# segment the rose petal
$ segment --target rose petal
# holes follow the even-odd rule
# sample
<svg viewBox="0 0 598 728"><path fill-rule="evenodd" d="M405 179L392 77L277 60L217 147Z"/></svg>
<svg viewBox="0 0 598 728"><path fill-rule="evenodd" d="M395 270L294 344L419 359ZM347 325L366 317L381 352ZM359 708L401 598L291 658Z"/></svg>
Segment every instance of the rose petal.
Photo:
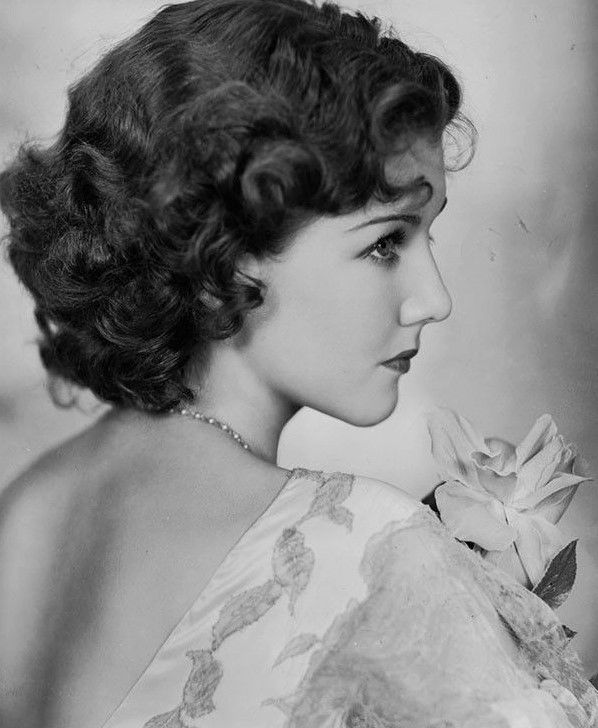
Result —
<svg viewBox="0 0 598 728"><path fill-rule="evenodd" d="M483 558L490 562L510 575L526 588L530 588L531 583L518 555L517 551L514 544L503 551L487 551Z"/></svg>
<svg viewBox="0 0 598 728"><path fill-rule="evenodd" d="M518 472L525 462L529 460L548 444L549 441L555 437L557 433L557 429L552 417L548 414L543 414L535 423L528 434L516 448L517 462L516 468Z"/></svg>
<svg viewBox="0 0 598 728"><path fill-rule="evenodd" d="M516 495L517 500L523 498L544 487L553 477L555 473L561 457L561 446L557 439L555 438L550 441L538 452L522 466L521 470L518 471L518 483Z"/></svg>
<svg viewBox="0 0 598 728"><path fill-rule="evenodd" d="M503 506L495 499L486 494L468 487L457 481L450 481L436 488L435 493L436 503L442 520L454 537L460 540L473 542L485 549L502 551L512 544L517 535L516 531L506 523Z"/></svg>
<svg viewBox="0 0 598 728"><path fill-rule="evenodd" d="M571 502L577 490L578 484L569 488L564 488L545 499L533 510L534 514L543 518L551 523L556 524L564 514Z"/></svg>
<svg viewBox="0 0 598 728"><path fill-rule="evenodd" d="M576 475L580 475L589 479L593 480L591 469L589 462L578 454L576 454L572 464L572 472Z"/></svg>
<svg viewBox="0 0 598 728"><path fill-rule="evenodd" d="M559 435L559 439L562 443L563 448L562 450L561 459L557 467L557 472L568 473L573 472L573 467L577 454L577 450L574 445L565 443L563 439Z"/></svg>
<svg viewBox="0 0 598 728"><path fill-rule="evenodd" d="M541 517L525 513L519 513L506 507L506 514L509 524L514 527L518 534L515 543L515 548L533 587L539 582L551 560L566 543L566 540L558 528Z"/></svg>
<svg viewBox="0 0 598 728"><path fill-rule="evenodd" d="M490 454L485 456L479 464L483 464L498 474L505 475L516 472L516 449L513 444L499 438L487 438L485 442Z"/></svg>
<svg viewBox="0 0 598 728"><path fill-rule="evenodd" d="M549 506L558 502L567 494L558 495L560 491L573 489L582 482L592 480L589 478L571 474L557 474L547 485L525 497L517 497L511 504L517 511L532 510L537 511L538 508ZM552 517L546 519L555 524L561 516L565 509L561 513L554 521Z"/></svg>
<svg viewBox="0 0 598 728"><path fill-rule="evenodd" d="M471 459L471 453L478 450L485 453L486 448L483 439L476 433L471 425L466 419L446 408L439 408L433 412L428 414L428 428L431 440L433 456L443 475L447 480L456 479L475 488L480 488L477 476L477 470Z"/></svg>
<svg viewBox="0 0 598 728"><path fill-rule="evenodd" d="M485 491L497 499L502 503L509 503L516 490L518 482L516 474L504 475L498 475L493 471L483 468L478 468L478 479L481 486Z"/></svg>

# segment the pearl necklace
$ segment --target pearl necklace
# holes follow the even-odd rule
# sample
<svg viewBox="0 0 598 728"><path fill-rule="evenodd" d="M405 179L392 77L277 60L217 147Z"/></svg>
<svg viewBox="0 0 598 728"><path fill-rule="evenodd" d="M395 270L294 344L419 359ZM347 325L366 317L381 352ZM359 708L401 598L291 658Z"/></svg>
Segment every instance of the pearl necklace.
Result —
<svg viewBox="0 0 598 728"><path fill-rule="evenodd" d="M177 413L183 416L187 416L197 420L203 421L220 429L230 436L240 445L246 450L251 453L252 451L247 442L234 430L226 423L200 412L187 408L180 408L182 409L172 408L169 413Z"/></svg>

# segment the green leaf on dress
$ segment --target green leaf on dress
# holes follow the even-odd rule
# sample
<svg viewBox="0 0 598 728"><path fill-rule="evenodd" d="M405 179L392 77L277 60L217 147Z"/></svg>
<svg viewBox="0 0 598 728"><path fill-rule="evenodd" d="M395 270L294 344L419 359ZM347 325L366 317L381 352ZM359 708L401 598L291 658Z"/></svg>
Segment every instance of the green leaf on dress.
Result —
<svg viewBox="0 0 598 728"><path fill-rule="evenodd" d="M296 601L299 595L307 585L313 569L315 558L313 550L305 545L305 536L294 527L284 529L282 534L276 542L272 559L273 570L276 581L289 592L289 612L293 614Z"/></svg>
<svg viewBox="0 0 598 728"><path fill-rule="evenodd" d="M264 584L250 589L232 598L221 610L217 621L212 630L213 640L211 649L216 650L228 636L255 622L262 616L275 604L282 594L282 588L280 582L273 580L269 580Z"/></svg>
<svg viewBox="0 0 598 728"><path fill-rule="evenodd" d="M317 635L312 633L304 633L290 640L282 650L273 664L273 668L286 660L303 654L312 648L318 641Z"/></svg>
<svg viewBox="0 0 598 728"><path fill-rule="evenodd" d="M531 591L545 601L552 609L556 609L563 604L572 589L576 574L576 550L577 538L566 546L554 557L537 585Z"/></svg>

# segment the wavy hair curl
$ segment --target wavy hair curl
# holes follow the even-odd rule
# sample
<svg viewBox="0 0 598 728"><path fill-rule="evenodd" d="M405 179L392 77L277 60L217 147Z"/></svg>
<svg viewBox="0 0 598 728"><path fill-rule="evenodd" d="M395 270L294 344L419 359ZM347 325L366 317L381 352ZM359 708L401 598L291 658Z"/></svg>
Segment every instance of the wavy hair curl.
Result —
<svg viewBox="0 0 598 728"><path fill-rule="evenodd" d="M299 0L199 0L166 7L131 37L109 51L94 68L69 89L67 118L54 144L46 148L23 144L15 161L0 176L0 203L9 221L8 253L15 272L34 297L41 358L50 374L90 390L101 400L115 405L164 411L194 396L185 382L186 368L193 353L207 352L210 342L239 332L246 313L263 302L264 284L239 274L238 262L241 255L274 256L298 227L319 214L341 214L357 210L373 198L383 202L398 198L403 191L385 178L384 162L388 155L404 150L421 135L439 141L446 129L466 129L466 154L473 146L475 130L460 114L461 90L452 72L435 57L412 50L390 29L383 34L379 18L344 12L334 3Z"/></svg>

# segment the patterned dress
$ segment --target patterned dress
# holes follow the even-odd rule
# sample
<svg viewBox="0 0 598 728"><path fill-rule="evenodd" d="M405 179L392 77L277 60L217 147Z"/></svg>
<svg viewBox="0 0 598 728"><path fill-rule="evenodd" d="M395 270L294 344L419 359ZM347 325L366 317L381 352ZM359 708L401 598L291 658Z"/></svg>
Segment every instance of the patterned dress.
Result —
<svg viewBox="0 0 598 728"><path fill-rule="evenodd" d="M541 600L452 538L428 507L392 485L360 476L294 469L276 499L238 541L106 724L105 728L583 728L598 726L598 693L587 680L556 614Z"/></svg>

